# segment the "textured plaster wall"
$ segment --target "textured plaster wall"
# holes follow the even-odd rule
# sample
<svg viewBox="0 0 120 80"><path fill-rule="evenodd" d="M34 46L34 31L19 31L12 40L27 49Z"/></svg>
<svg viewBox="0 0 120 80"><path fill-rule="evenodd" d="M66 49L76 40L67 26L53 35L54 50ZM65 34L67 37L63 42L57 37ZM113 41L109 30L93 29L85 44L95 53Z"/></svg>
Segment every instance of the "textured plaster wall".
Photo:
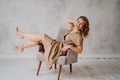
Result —
<svg viewBox="0 0 120 80"><path fill-rule="evenodd" d="M37 52L37 47L27 49L22 53L24 54L14 54L18 52L13 51L11 47L13 42L18 44L23 43L28 41L30 40L24 39L26 40L21 40L16 36L15 29L17 25L21 27L20 28L23 32L32 33L45 33L52 37L53 38L57 38L57 35L60 35L58 30L62 30L63 33L65 31L63 30L68 28L66 22L65 24L65 20L69 18L74 20L81 15L87 16L90 22L90 34L87 39L84 39L84 48L83 53L78 56L83 57L120 57L120 0L0 0L0 58L7 57L14 57L16 58L20 56L27 57L35 57Z"/></svg>

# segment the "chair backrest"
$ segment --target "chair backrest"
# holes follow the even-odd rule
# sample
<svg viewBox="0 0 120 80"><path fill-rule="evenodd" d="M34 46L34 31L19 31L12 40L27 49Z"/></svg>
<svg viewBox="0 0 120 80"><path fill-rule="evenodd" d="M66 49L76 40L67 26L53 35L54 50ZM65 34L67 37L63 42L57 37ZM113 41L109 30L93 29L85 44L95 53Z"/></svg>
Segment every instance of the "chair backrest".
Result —
<svg viewBox="0 0 120 80"><path fill-rule="evenodd" d="M60 29L57 35L56 40L59 42L63 40L64 38L64 36L67 30L64 28L60 28Z"/></svg>

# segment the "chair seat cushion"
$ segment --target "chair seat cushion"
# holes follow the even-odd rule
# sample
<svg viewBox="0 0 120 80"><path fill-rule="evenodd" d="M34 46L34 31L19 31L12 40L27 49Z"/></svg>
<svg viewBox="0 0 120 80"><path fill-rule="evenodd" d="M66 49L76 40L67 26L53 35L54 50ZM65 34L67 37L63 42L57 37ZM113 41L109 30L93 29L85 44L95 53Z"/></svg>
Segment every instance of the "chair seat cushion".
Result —
<svg viewBox="0 0 120 80"><path fill-rule="evenodd" d="M67 62L67 57L65 56L60 56L56 62L56 64L60 64L65 65ZM38 53L36 57L37 61L45 61L42 55L43 54Z"/></svg>
<svg viewBox="0 0 120 80"><path fill-rule="evenodd" d="M78 58L77 60L78 56L79 55L75 53L70 50L68 50L68 52L66 56L59 56L59 57L56 62L56 64L67 65L67 64L71 64L77 62ZM45 61L41 53L38 53L37 56L37 61Z"/></svg>
<svg viewBox="0 0 120 80"><path fill-rule="evenodd" d="M57 64L66 65L67 63L67 56L60 56L56 62Z"/></svg>

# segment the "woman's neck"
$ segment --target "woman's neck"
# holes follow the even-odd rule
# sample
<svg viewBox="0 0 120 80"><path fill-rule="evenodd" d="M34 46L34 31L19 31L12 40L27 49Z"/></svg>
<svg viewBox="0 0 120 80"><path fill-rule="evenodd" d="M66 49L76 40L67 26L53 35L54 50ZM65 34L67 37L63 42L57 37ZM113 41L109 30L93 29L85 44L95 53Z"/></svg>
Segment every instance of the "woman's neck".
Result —
<svg viewBox="0 0 120 80"><path fill-rule="evenodd" d="M74 28L71 32L72 33L76 33L76 32L80 33L80 31L79 30Z"/></svg>

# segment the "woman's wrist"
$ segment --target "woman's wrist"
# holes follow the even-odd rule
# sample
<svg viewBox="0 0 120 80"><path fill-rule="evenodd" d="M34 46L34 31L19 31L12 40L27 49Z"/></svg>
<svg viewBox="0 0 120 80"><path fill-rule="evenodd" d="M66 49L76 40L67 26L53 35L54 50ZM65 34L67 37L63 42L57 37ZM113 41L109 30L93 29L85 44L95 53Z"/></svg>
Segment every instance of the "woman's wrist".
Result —
<svg viewBox="0 0 120 80"><path fill-rule="evenodd" d="M69 44L68 49L72 49L72 47L74 46L70 45Z"/></svg>

